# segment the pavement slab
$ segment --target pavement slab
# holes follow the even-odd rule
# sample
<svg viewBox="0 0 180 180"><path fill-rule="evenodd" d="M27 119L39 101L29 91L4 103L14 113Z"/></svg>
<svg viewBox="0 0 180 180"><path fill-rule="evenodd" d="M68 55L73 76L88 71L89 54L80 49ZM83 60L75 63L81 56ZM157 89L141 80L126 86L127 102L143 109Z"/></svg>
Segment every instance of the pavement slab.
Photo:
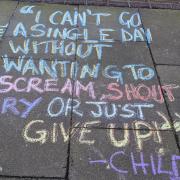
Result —
<svg viewBox="0 0 180 180"><path fill-rule="evenodd" d="M0 65L1 78L4 77L5 79L9 77L10 83L16 89L10 88L8 91L1 83L1 89L5 90L0 98L1 105L0 106L1 111L0 122L1 129L0 134L0 165L2 168L1 175L21 176L58 177L64 178L66 173L66 166L68 154L68 138L66 142L62 135L61 129L68 129L70 128L72 96L65 93L61 94L61 87L62 89L66 81L60 75L59 70L56 78L52 77L52 73L45 72L39 75L40 69L34 75L34 66L39 67L39 61L31 62L31 67L29 70L28 59L24 59L27 68L18 70L12 69L8 72L4 65L4 62L1 58ZM33 88L28 90L28 85L31 81L33 84L39 82L35 89ZM50 66L51 62L49 61L44 61L45 64ZM54 91L52 89L56 87L56 83L58 88ZM47 82L51 83L48 86ZM17 63L19 61L12 61ZM23 70L25 74L23 76ZM15 81L18 82L14 84Z"/></svg>
<svg viewBox="0 0 180 180"><path fill-rule="evenodd" d="M62 22L62 14L68 13L72 14L76 11L77 12L78 10L78 6L73 6L57 4L39 3L34 3L32 4L28 2L20 2L17 7L9 26L5 36L12 36L14 32L14 31L19 23L22 23L25 28L27 37L28 36L32 36L33 35L36 37L40 34L41 34L43 30L47 33L48 33L48 29L51 28L55 29L56 28L60 28L60 29L64 27L68 28L72 27L74 28L78 25L68 22ZM20 33L16 35L18 36L22 36L22 34ZM35 25L39 25L37 26L41 28L35 28ZM32 25L34 28L33 34L32 32Z"/></svg>
<svg viewBox="0 0 180 180"><path fill-rule="evenodd" d="M74 59L75 55L76 43L76 38L75 34L71 39L67 39L65 36L66 31L62 29L70 30L76 28L77 23L71 22L73 23L65 22L63 24L62 14L68 14L72 15L79 10L76 6L69 6L53 4L50 5L46 3L33 3L33 6L29 3L21 2L23 3L19 3L14 13L4 37L0 43L0 55L7 54L11 57L18 58L19 56L26 55L26 57L32 57L37 59L41 58L50 59L54 58L63 59Z"/></svg>
<svg viewBox="0 0 180 180"><path fill-rule="evenodd" d="M52 179L57 180L65 180L62 178L45 178L47 177L41 178L32 178L28 177L30 178L26 177L28 178L19 177L15 178L11 177L11 178L4 177L0 177L2 180L54 180Z"/></svg>
<svg viewBox="0 0 180 180"><path fill-rule="evenodd" d="M19 2L12 1L6 2L8 1L0 1L0 40L1 40L5 33L9 24L10 19L13 14L13 13L15 10L18 3Z"/></svg>
<svg viewBox="0 0 180 180"><path fill-rule="evenodd" d="M1 175L22 176L36 176L43 177L41 176L50 177L65 177L66 172L66 168L67 154L68 144L64 142L63 138L60 136L58 136L56 143L53 137L54 137L52 132L53 130L53 123L48 121L38 120L34 121L28 120L25 122L15 119L9 120L7 117L6 121L0 121L1 127L3 129L0 133L1 137L2 137L0 141L1 146L0 151L0 155L1 159L0 164L2 168ZM42 139L43 134L40 137L40 132L42 133L49 133L50 137L47 138L47 134L46 135L43 142ZM31 129L24 128L31 124ZM41 143L39 141L41 137Z"/></svg>
<svg viewBox="0 0 180 180"><path fill-rule="evenodd" d="M2 180L22 180L20 179L25 180L36 180L34 179L30 178L32 179L28 178L13 178L1 177Z"/></svg>
<svg viewBox="0 0 180 180"><path fill-rule="evenodd" d="M18 3L17 1L12 1L12 0L7 2L7 0L3 0L1 1L0 2L0 9L1 11L0 12L3 17L6 16L7 17L11 17L16 8L16 7Z"/></svg>
<svg viewBox="0 0 180 180"><path fill-rule="evenodd" d="M28 25L27 29L34 24L35 12L40 11L42 6L42 21L38 23L43 23L48 27L50 26L48 17L53 13L60 9L65 11L74 10L75 7L40 4L19 3L6 32L6 34L0 43L1 49L0 70L1 78L9 78L10 82L9 90L5 91L6 87L1 84L1 91L4 95L0 97L1 105L1 109L0 126L1 124L0 155L1 159L0 164L2 168L1 175L12 176L49 177L57 177L62 178L66 177L68 152L68 133L64 134L64 130L70 128L72 96L64 87L67 80L71 81L72 77L70 71L70 67L67 71L63 69L63 63L66 64L75 61L75 52L67 57L62 54L58 57L47 50L43 50L43 47L38 48L39 51L35 53L32 52L32 47L29 48L29 54L23 51L17 52L12 51L8 42L12 42L14 46L23 45L27 39L29 34L21 29L23 33L18 34L14 36L14 29L18 23L24 23ZM48 39L42 38L32 38L28 41L48 41ZM31 86L28 91L28 84ZM65 137L61 134L67 135Z"/></svg>
<svg viewBox="0 0 180 180"><path fill-rule="evenodd" d="M174 128L178 137L179 142L178 142L180 146L180 113L179 109L180 105L180 98L176 98L176 101L172 103L168 103L168 107L173 120L173 122Z"/></svg>
<svg viewBox="0 0 180 180"><path fill-rule="evenodd" d="M154 59L157 64L172 64L179 65L180 63L179 57L180 55L179 46L180 48L180 43L178 40L180 37L179 30L180 26L179 21L180 15L180 11L173 10L169 10L153 9L154 10L146 9L140 9L141 18L145 28L149 27L151 30L152 35L153 39L151 44L150 45L152 53Z"/></svg>
<svg viewBox="0 0 180 180"><path fill-rule="evenodd" d="M52 4L43 2L39 3L8 1L0 1L0 24L3 28L0 43L0 166L0 179L42 180L46 179L83 180L111 180L128 180L132 179L139 180L180 180L180 158L178 137L180 140L180 114L179 109L180 105L179 86L180 82L179 75L179 44L178 40L179 34L179 11L113 7ZM125 1L130 4L136 1Z"/></svg>
<svg viewBox="0 0 180 180"><path fill-rule="evenodd" d="M160 131L162 132L154 131L145 131L127 130L125 133L125 130L103 129L80 129L80 136L73 136L71 142L71 157L70 176L70 180L81 180L88 179L86 180L96 179L100 180L107 179L113 179L117 180L122 179L144 179L148 180L150 179L165 180L169 180L172 175L168 175L168 170L172 171L171 164L171 157L175 154L179 155L172 131ZM147 163L144 167L144 173L142 167L135 166L134 162L138 163L142 162ZM138 140L139 136L144 135L145 139ZM159 140L154 137L158 134ZM153 161L155 166L150 165ZM180 164L177 161L178 169ZM145 136L149 133L149 137ZM160 169L158 171L158 165ZM140 155L142 159L140 160ZM141 143L140 141L144 141ZM159 166L161 163L161 167Z"/></svg>
<svg viewBox="0 0 180 180"><path fill-rule="evenodd" d="M166 84L173 84L178 87L175 90L174 88L174 93L173 93L175 98L180 98L180 78L179 74L180 70L180 66L173 66L163 65L159 65L161 66L157 66L158 75L159 75L161 83Z"/></svg>
<svg viewBox="0 0 180 180"><path fill-rule="evenodd" d="M180 143L180 111L179 106L180 108L180 87L179 89L180 81L179 75L180 67L178 66L157 66L158 76L159 74L160 79L163 84L167 83L171 83L177 86L177 90L176 88L173 94L174 94L174 101L172 102L167 101L168 105L169 111L173 119L174 129L175 127L176 132L179 137L179 145Z"/></svg>

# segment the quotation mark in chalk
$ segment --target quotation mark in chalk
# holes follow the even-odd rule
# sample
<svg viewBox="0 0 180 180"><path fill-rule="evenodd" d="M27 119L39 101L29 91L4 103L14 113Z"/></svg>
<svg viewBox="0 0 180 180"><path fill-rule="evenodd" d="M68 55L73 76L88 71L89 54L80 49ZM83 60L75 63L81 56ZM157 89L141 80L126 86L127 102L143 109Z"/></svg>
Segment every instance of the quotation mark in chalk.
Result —
<svg viewBox="0 0 180 180"><path fill-rule="evenodd" d="M36 7L34 6L25 6L21 8L20 11L21 14L33 14L34 13L32 8Z"/></svg>

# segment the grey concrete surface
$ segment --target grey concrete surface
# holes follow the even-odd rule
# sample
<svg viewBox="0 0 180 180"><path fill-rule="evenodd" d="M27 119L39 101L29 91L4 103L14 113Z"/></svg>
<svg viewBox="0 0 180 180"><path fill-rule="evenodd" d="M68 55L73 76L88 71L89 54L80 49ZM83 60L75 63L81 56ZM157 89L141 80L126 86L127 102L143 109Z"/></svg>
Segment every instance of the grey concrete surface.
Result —
<svg viewBox="0 0 180 180"><path fill-rule="evenodd" d="M75 6L55 4L8 1L0 1L0 24L1 28L0 51L0 180L51 180L55 179L74 180L108 180L112 179L123 180L139 179L152 180L180 180L180 103L179 88L180 84L179 67L179 45L180 12L171 10L137 9L129 8L90 6Z"/></svg>

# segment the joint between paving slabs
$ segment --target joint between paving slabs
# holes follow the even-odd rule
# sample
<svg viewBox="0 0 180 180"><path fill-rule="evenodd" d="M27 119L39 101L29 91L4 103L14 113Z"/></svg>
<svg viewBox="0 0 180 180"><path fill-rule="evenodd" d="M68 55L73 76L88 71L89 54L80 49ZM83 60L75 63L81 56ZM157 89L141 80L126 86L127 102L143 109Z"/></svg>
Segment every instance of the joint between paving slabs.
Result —
<svg viewBox="0 0 180 180"><path fill-rule="evenodd" d="M73 88L72 93L72 97L71 95L72 99L71 106L70 125L70 130L68 134L69 138L68 144L67 157L66 173L65 178L67 180L69 180L69 174L70 166L71 150L71 131L73 127L72 128L73 124L73 107L74 91L75 77L73 77L72 80L72 86ZM77 44L78 42L76 37L76 46L75 53L76 51L75 55L74 59L75 57L75 63L77 60ZM79 11L79 4L78 6L78 13ZM76 27L78 28L78 22Z"/></svg>
<svg viewBox="0 0 180 180"><path fill-rule="evenodd" d="M17 179L22 180L20 179L25 180L66 180L66 179L58 177L47 177L41 176L43 177L39 176L38 177L36 176L14 176L4 175L0 175L0 178L3 180L3 179L6 180L7 178L10 179L14 179L12 180L16 179L19 180Z"/></svg>
<svg viewBox="0 0 180 180"><path fill-rule="evenodd" d="M176 66L180 67L180 64L165 64L159 63L155 65L158 66Z"/></svg>
<svg viewBox="0 0 180 180"><path fill-rule="evenodd" d="M172 129L152 129L144 128L140 129L134 128L127 128L117 127L113 128L109 127L100 127L96 126L98 127L94 126L90 127L86 126L88 127L80 126L75 126L71 128L74 129L92 129L103 130L107 130L111 129L123 131L124 130L134 131L132 130L139 131L152 131L159 132L157 131L164 132L171 132L174 130Z"/></svg>

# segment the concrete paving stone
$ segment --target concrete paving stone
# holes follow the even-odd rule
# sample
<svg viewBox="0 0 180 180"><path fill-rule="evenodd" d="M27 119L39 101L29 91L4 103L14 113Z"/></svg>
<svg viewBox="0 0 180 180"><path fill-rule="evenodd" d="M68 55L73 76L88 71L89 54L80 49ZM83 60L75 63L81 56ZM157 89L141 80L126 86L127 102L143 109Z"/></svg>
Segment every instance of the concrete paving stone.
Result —
<svg viewBox="0 0 180 180"><path fill-rule="evenodd" d="M18 2L10 1L9 2L5 1L0 1L0 41L1 39L2 38L4 34L7 29L10 19L10 18L14 12Z"/></svg>
<svg viewBox="0 0 180 180"><path fill-rule="evenodd" d="M152 2L159 2L164 3L162 2L171 3L175 3L179 1L176 0L149 0Z"/></svg>
<svg viewBox="0 0 180 180"><path fill-rule="evenodd" d="M179 74L180 70L180 66L175 66L159 65L161 66L157 66L158 76L159 74L160 79L162 84L174 84L178 86L180 86L180 78ZM178 88L173 91L174 96L180 98L180 87L176 87Z"/></svg>
<svg viewBox="0 0 180 180"><path fill-rule="evenodd" d="M1 177L0 176L1 180L64 180L64 178L37 178L39 177L35 178L21 178L23 177L15 178L11 178Z"/></svg>
<svg viewBox="0 0 180 180"><path fill-rule="evenodd" d="M138 2L140 1L141 2L148 2L150 0L130 0L130 2L135 2L133 1Z"/></svg>
<svg viewBox="0 0 180 180"><path fill-rule="evenodd" d="M79 10L77 6L75 6L56 4L40 3L36 3L20 2L16 10L12 19L11 20L10 25L5 35L6 36L13 36L14 29L16 28L19 23L22 23L26 31L26 35L31 37L33 33L35 37L36 36L41 33L39 32L45 31L46 36L47 34L49 29L51 28L53 29L52 33L57 27L61 32L62 28L74 28L78 25L76 24L71 24L67 22L63 25L61 25L62 18L62 14L68 13L68 11L72 17L74 13L74 12ZM32 26L36 25L38 24L38 29L41 29L36 31L34 30L32 34L31 28ZM54 19L55 24L50 23L50 16L54 14L55 13ZM17 36L21 36L20 32ZM58 10L59 14L55 12L57 12ZM39 17L37 21L37 16ZM45 34L44 37L45 39Z"/></svg>
<svg viewBox="0 0 180 180"><path fill-rule="evenodd" d="M159 124L163 123L162 118L158 115L160 111L167 114L166 106L163 102L159 103L152 98L146 99L138 98L131 96L129 99L126 87L133 85L137 87L143 84L151 89L154 84L156 89L160 88L156 75L155 73L151 80L145 80L147 81L141 79L135 80L131 72L131 70L122 68L126 65L137 64L135 65L143 64L154 72L152 61L150 57L148 49L145 43L134 43L122 45L118 42L114 43L112 48L106 48L103 52L102 59L98 61L95 49L89 57L85 58L77 58L77 62L79 63L79 67L78 72L76 77L74 98L77 102L73 106L73 122L76 123L80 121L82 123L78 125L83 127L83 123L95 120L101 123L91 125L94 127L107 127L107 124L112 123L116 123L116 127L123 128L124 123L128 123L131 124L137 120L141 120L148 123L156 122ZM145 104L151 104L152 108L144 108L144 119L136 114L137 115L126 117L123 114L123 108L136 103ZM92 70L93 66L96 67L99 62L99 73L97 77L92 75L91 76L87 74L81 75L87 70L86 65L89 65L90 71ZM116 74L121 73L123 81L116 78L111 78ZM149 93L144 89L139 93L145 97ZM161 95L161 99L160 97L161 91L156 90L158 96L158 100L163 99ZM78 89L79 85L78 86L79 81L85 88L80 90ZM111 83L115 83L112 85L116 90L109 91ZM105 72L108 67L112 67L108 73ZM97 103L105 103L101 105L97 106ZM118 91L121 91L123 95L120 95ZM110 75L109 78L106 74ZM99 106L101 110L98 110ZM128 128L132 128L131 126ZM88 90L87 85L89 88Z"/></svg>
<svg viewBox="0 0 180 180"><path fill-rule="evenodd" d="M68 133L65 133L66 140L62 134L64 129L69 129L71 116L71 108L72 96L65 93L61 94L59 91L55 92L44 92L40 90L39 92L35 91L23 92L12 90L11 91L2 93L3 89L7 89L5 85L1 84L0 110L1 114L0 119L0 167L2 167L1 175L22 176L57 177L64 178L66 173L66 168L68 145ZM52 80L52 77L45 73L44 75L34 75L29 68L28 72L23 75L15 70L11 70L10 72L6 72L3 65L2 58L0 64L0 71L1 76L10 76L12 84L18 78L25 78L15 86L19 89L26 88L30 78L41 78L42 82L38 87L43 90L45 80L50 79ZM57 87L62 87L65 82L64 78L59 78L58 80ZM29 104L36 101L37 105L33 107L29 113L27 106L30 108ZM36 65L39 63L36 60ZM52 85L51 88L56 87ZM9 102L9 108L7 107Z"/></svg>
<svg viewBox="0 0 180 180"><path fill-rule="evenodd" d="M167 5L165 4L170 4L178 2L177 0L150 0L151 3L161 3Z"/></svg>
<svg viewBox="0 0 180 180"><path fill-rule="evenodd" d="M1 146L0 151L1 160L0 163L2 168L1 175L25 176L36 176L59 177L65 177L66 170L67 152L68 147L66 142L65 144L61 137L58 137L58 141L55 143L50 142L49 138L47 143L42 145L39 143L26 143L22 136L22 130L28 122L24 122L12 119L7 119L3 123L1 119L1 133L1 138L0 142ZM52 122L45 122L45 124L37 125L38 127L34 126L34 130L31 129L27 136L35 138L40 138L37 131L41 132L45 129L52 131Z"/></svg>
<svg viewBox="0 0 180 180"><path fill-rule="evenodd" d="M162 10L158 9L154 10L146 9L140 9L140 12L144 26L150 28L152 33L153 41L152 39L151 47L152 53L156 63L159 64L180 64L179 55L180 57L180 50L179 52L180 43L178 40L180 37L179 30L180 26L179 21L180 15L180 11L176 10Z"/></svg>
<svg viewBox="0 0 180 180"><path fill-rule="evenodd" d="M125 180L134 179L147 180L151 179L156 180L169 180L172 175L169 175L170 171L172 171L172 158L176 156L179 157L179 152L172 131L160 131L162 132L155 131L151 132L143 131L126 131L127 134L125 136L125 131L121 130L114 130L110 134L109 130L101 129L84 129L84 133L80 133L80 139L78 135L73 135L71 142L71 159L69 175L70 175L70 180L90 180L94 179L101 180L107 180L112 179L117 180L121 179ZM136 166L134 163L140 163L140 162L147 163L144 167L144 173L140 164ZM144 136L145 139L138 140L136 139L140 134ZM180 170L180 164L178 160L176 164L178 171ZM157 136L161 139L155 141L154 137L158 134L155 133L161 133ZM114 136L114 139L109 138ZM140 161L140 155L142 159ZM149 137L146 136L148 133ZM179 176L179 171L177 175ZM141 147L141 150L138 148ZM79 129L82 131L83 129Z"/></svg>
<svg viewBox="0 0 180 180"><path fill-rule="evenodd" d="M180 143L180 107L179 109L180 105L180 98L175 98L177 99L173 102L172 103L168 102L168 106L173 122L174 128L178 137L179 137L179 145Z"/></svg>
<svg viewBox="0 0 180 180"><path fill-rule="evenodd" d="M4 177L0 177L2 180L39 180L36 178L21 178L23 177L16 178L12 178L14 177L10 178Z"/></svg>
<svg viewBox="0 0 180 180"><path fill-rule="evenodd" d="M56 178L52 177L54 178L45 178L47 179L41 178L36 179L38 180L65 180L65 178Z"/></svg>
<svg viewBox="0 0 180 180"><path fill-rule="evenodd" d="M116 1L121 2L127 2L129 0L110 0L110 2L118 2Z"/></svg>
<svg viewBox="0 0 180 180"><path fill-rule="evenodd" d="M1 0L0 3L0 14L1 16L5 16L10 17L13 13L16 8L16 7L18 3L18 1L13 1Z"/></svg>
<svg viewBox="0 0 180 180"><path fill-rule="evenodd" d="M179 110L180 104L180 98L176 98L174 102L167 102L169 111L171 115L172 120L170 120L168 116L162 113L159 114L159 117L160 115L163 121L164 119L164 122L168 121L166 120L170 121L168 122L173 121L173 127L178 137L179 143L180 146L180 108ZM161 128L165 130L170 128L168 127L172 126L168 123L165 123L163 124L162 124Z"/></svg>
<svg viewBox="0 0 180 180"><path fill-rule="evenodd" d="M51 119L52 123L54 121L63 122L66 126L70 126L71 107L72 95L66 91L62 91L62 90L66 83L68 78L72 82L69 71L67 71L67 76L62 75L61 66L56 65L56 71L52 71L51 67L51 61L43 61L47 66L51 70L43 72L42 64L37 61L31 61L31 67L35 66L34 69L27 65L29 61L25 58L21 70L17 71L15 68L9 69L6 67L4 59L0 59L0 78L5 77L5 83L11 82L11 90L6 88L2 82L0 86L0 92L2 96L0 97L2 101L8 97L13 97L17 99L17 106L20 110L20 113L16 114L15 111L9 111L8 115L7 113L1 114L2 120L6 117L10 120L11 119L17 119L26 120L26 114L24 118L23 113L26 109L24 103L20 103L23 97L30 101L35 100L41 98L38 103L36 108L32 109L32 111L27 118L27 120L36 118L36 119L40 119L48 121ZM36 84L37 80L39 83L34 89L32 86L32 89L28 87L31 84ZM52 116L49 112L56 114L58 112L58 116ZM13 62L18 64L19 63L10 58L9 61ZM59 98L59 102L57 99L54 104L52 99ZM1 105L1 113L2 111L3 102ZM33 78L36 78L33 83ZM62 107L62 112L60 111ZM64 112L66 108L66 113ZM14 89L13 87L14 84Z"/></svg>
<svg viewBox="0 0 180 180"><path fill-rule="evenodd" d="M142 25L141 20L139 15L138 17L138 9L133 9L114 7L101 7L87 6L89 7L84 6L80 6L79 11L80 15L84 12L89 13L87 17L86 23L83 24L79 19L79 25L80 33L84 32L84 29L87 29L88 33L88 36L89 40L98 40L103 42L106 39L114 40L119 41L123 43L124 42L123 37L124 35L126 40L131 42L136 41L146 41L145 35L142 30ZM96 14L98 13L103 13L105 17L101 16L100 23L97 23L96 18L96 16L90 14ZM103 41L103 34L107 34L105 38ZM78 39L84 39L80 35ZM139 37L142 36L142 38Z"/></svg>
<svg viewBox="0 0 180 180"><path fill-rule="evenodd" d="M36 179L38 180L65 180L65 178L56 178L52 177L54 178L45 178L47 179L41 178Z"/></svg>
<svg viewBox="0 0 180 180"><path fill-rule="evenodd" d="M180 67L178 66L157 66L158 73L161 81L164 84L169 83L174 84L178 86L180 85L180 80L179 75ZM180 140L180 111L179 106L180 108L180 89L178 88L176 89L175 89L173 94L174 98L175 98L173 102L171 102L167 100L169 110L173 119L174 127L178 136L179 136L179 142Z"/></svg>
<svg viewBox="0 0 180 180"><path fill-rule="evenodd" d="M177 137L178 137L178 142L180 146L180 109L179 111L180 103L180 98L177 98L175 102L171 103L168 104L170 112L172 117L174 129L175 129Z"/></svg>

